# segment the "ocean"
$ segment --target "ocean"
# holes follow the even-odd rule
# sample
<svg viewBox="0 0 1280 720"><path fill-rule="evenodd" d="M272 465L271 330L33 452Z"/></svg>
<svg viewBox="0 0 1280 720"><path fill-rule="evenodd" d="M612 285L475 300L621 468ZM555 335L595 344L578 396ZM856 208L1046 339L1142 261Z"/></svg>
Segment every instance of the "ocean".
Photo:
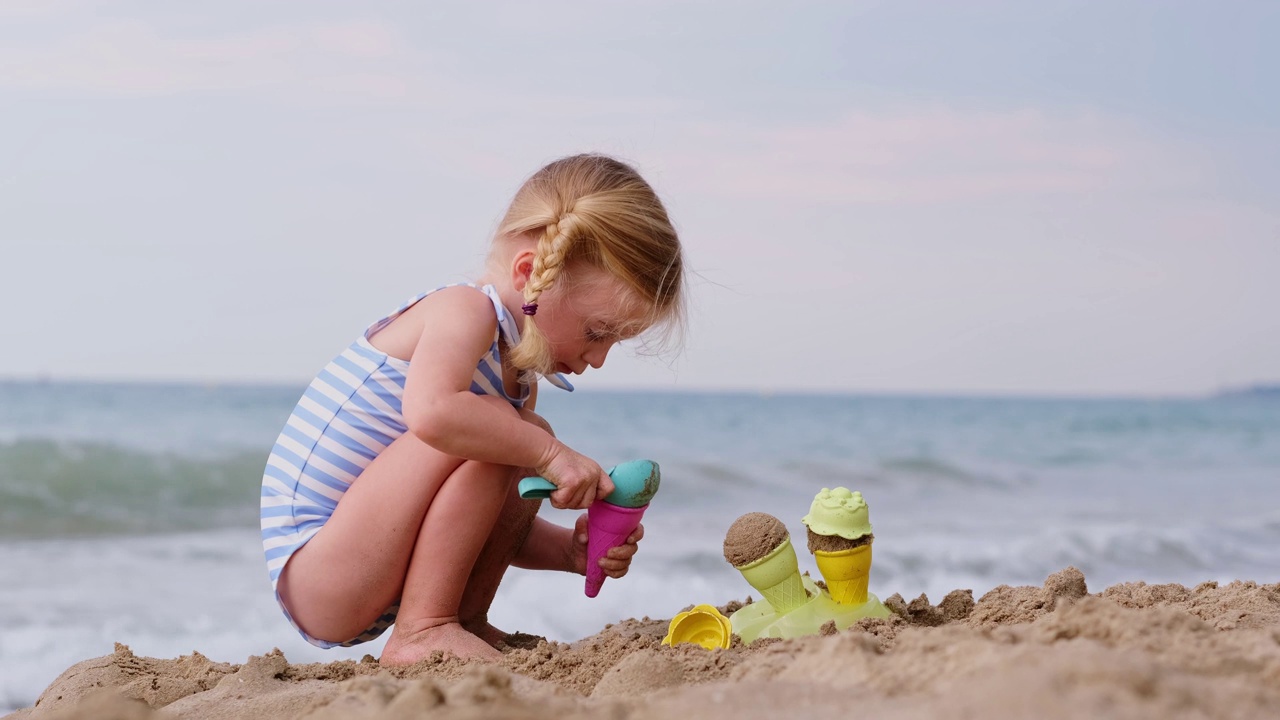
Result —
<svg viewBox="0 0 1280 720"><path fill-rule="evenodd" d="M511 570L490 615L496 626L572 642L624 617L669 617L687 605L741 599L754 592L720 554L724 531L743 512L764 511L779 517L799 539L811 497L824 487L844 486L865 494L876 536L870 589L882 598L898 592L909 600L924 592L935 602L953 588L971 588L977 597L999 584L1041 584L1047 575L1071 564L1083 570L1092 591L1119 582L1280 581L1280 399L1260 397L1185 399L1069 399L577 391L573 394L543 391L539 408L566 442L608 466L625 460L650 457L662 466L663 483L644 519L647 534L628 578L608 581L597 598L587 599L577 575ZM327 651L308 646L288 625L271 597L256 524L261 465L303 387L119 384L0 381L0 712L29 705L64 668L125 643L142 656L173 657L197 650L213 659L237 663L278 646L295 663L379 655L381 643ZM577 514L547 507L544 516L567 526ZM817 570L799 541L801 569Z"/></svg>

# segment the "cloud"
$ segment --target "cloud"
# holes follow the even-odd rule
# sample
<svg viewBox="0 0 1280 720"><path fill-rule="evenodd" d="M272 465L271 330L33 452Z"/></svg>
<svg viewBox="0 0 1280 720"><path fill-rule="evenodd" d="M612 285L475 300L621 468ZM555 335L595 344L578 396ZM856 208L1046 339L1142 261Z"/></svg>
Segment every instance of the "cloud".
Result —
<svg viewBox="0 0 1280 720"><path fill-rule="evenodd" d="M944 105L852 108L837 114L801 116L803 110L747 119L702 101L622 92L588 74L580 78L582 90L526 86L459 65L446 49L410 44L393 25L381 20L354 19L341 22L313 22L201 35L134 20L108 22L75 31L63 29L60 39L44 43L34 31L25 42L0 42L0 87L131 97L216 92L300 103L378 102L431 108L401 130L401 143L473 176L509 178L527 174L531 147L543 154L550 149L600 149L638 155L683 186L727 200L809 206L860 204L921 205L1073 195L1197 185L1196 157L1125 119L1090 109L968 108Z"/></svg>
<svg viewBox="0 0 1280 720"><path fill-rule="evenodd" d="M181 36L144 22L129 20L99 24L88 29L70 32L51 42L30 39L24 43L11 41L0 46L0 88L73 92L114 96L153 96L195 91L286 89L312 88L318 91L358 92L398 98L407 92L403 80L386 69L387 61L407 51L393 27L373 21L299 24L202 37Z"/></svg>
<svg viewBox="0 0 1280 720"><path fill-rule="evenodd" d="M967 110L939 107L851 111L826 121L766 128L731 122L697 124L684 129L678 152L663 157L662 164L692 182L728 197L807 203L863 203L884 205L950 203L993 198L1015 199L1038 195L1081 195L1144 185L1149 191L1195 181L1191 164L1174 148L1148 137L1129 122L1095 112L1053 113L1032 109L1002 110Z"/></svg>

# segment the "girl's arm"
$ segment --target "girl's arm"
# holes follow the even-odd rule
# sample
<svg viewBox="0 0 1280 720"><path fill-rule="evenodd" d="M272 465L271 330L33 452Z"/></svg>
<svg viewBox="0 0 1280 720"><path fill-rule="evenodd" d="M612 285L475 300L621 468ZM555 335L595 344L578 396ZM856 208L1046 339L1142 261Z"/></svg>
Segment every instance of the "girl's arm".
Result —
<svg viewBox="0 0 1280 720"><path fill-rule="evenodd" d="M587 544L586 515L581 515L573 529L562 527L536 516L530 531L511 563L515 566L524 569L562 571L585 575ZM645 530L641 524L632 534L623 545L612 548L600 562L607 575L614 578L620 578L626 574ZM533 385L524 406L531 413L536 409L538 386Z"/></svg>
<svg viewBox="0 0 1280 720"><path fill-rule="evenodd" d="M540 517L536 517L528 536L511 563L516 567L533 570L549 570L581 573L585 571L575 567L573 533L572 529L556 525Z"/></svg>
<svg viewBox="0 0 1280 720"><path fill-rule="evenodd" d="M469 390L478 361L490 349L497 323L490 297L469 287L459 286L438 291L423 300L422 331L412 356L403 398L403 413L408 430L424 442L446 454L469 459L521 467L544 468L557 452L559 444L551 434Z"/></svg>
<svg viewBox="0 0 1280 720"><path fill-rule="evenodd" d="M511 563L517 567L536 570L554 570L585 574L587 558L587 514L579 515L573 530L555 525L540 518L536 518L528 536ZM644 527L640 524L624 543L611 548L598 562L608 577L621 578L627 574L633 558L644 535Z"/></svg>
<svg viewBox="0 0 1280 720"><path fill-rule="evenodd" d="M471 392L470 387L477 362L490 348L498 324L489 297L469 287L460 286L437 291L420 302L422 330L412 356L403 398L403 413L408 430L422 441L448 455L504 465L533 468L559 488L551 494L552 505L558 508L585 508L597 497L613 491L613 483L597 462L569 448L545 430L524 420L505 406Z"/></svg>

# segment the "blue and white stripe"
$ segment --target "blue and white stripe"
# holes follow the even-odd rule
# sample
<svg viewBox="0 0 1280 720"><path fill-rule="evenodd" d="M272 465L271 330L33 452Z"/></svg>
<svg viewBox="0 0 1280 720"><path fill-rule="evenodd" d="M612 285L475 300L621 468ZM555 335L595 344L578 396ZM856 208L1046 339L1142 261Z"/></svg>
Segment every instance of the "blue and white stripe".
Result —
<svg viewBox="0 0 1280 720"><path fill-rule="evenodd" d="M332 514L345 491L378 454L406 431L402 410L402 398L409 362L386 355L372 346L368 338L391 323L400 314L431 293L425 293L409 300L392 314L376 322L322 370L309 385L280 433L264 470L261 497L261 531L269 576L274 590L280 574L291 555L315 535ZM513 398L504 391L499 344L501 340L511 346L519 342L519 331L514 319L506 310L492 284L480 288L493 302L498 324L490 350L478 363L471 385L472 393L502 397L516 407L522 406L530 391L523 385L520 397ZM306 640L320 647L348 646L374 639L394 622L397 606L391 608L360 636L341 644L311 638L299 629ZM557 386L572 391L572 386L559 375L546 378Z"/></svg>

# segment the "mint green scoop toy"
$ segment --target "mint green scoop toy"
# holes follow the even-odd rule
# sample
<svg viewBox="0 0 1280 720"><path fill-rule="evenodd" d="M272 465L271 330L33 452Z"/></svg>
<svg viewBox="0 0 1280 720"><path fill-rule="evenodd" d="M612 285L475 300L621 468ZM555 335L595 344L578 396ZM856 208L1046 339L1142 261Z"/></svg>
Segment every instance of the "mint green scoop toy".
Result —
<svg viewBox="0 0 1280 720"><path fill-rule="evenodd" d="M650 501L660 486L660 472L658 464L649 460L633 460L618 465L607 471L615 486L614 491L605 497L594 501L588 508L588 538L585 593L588 597L596 597L606 577L598 562L606 556L609 550L624 543L638 525ZM527 499L548 498L557 487L543 477L526 477L519 482L518 489L521 497Z"/></svg>
<svg viewBox="0 0 1280 720"><path fill-rule="evenodd" d="M660 469L656 462L641 459L622 463L609 470L608 474L614 483L616 489L602 500L614 506L628 508L637 508L647 505L658 490L660 483ZM521 497L527 499L546 499L558 488L547 479L540 477L526 477L519 482L518 489Z"/></svg>

